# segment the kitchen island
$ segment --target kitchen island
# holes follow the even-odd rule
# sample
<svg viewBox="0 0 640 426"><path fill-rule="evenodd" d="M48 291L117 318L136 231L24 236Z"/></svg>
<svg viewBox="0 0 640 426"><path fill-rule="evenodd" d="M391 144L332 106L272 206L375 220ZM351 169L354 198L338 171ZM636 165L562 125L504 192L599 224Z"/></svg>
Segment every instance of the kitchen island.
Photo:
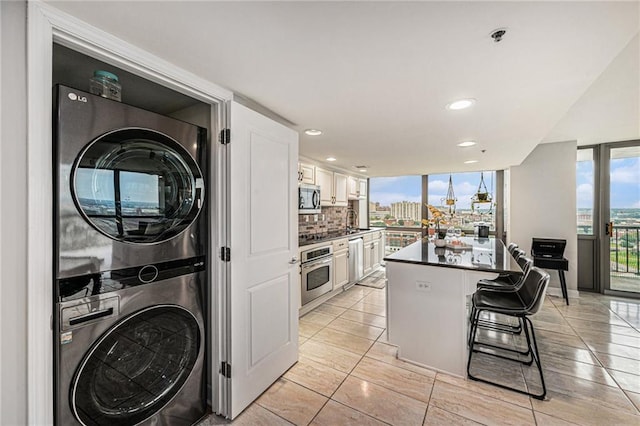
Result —
<svg viewBox="0 0 640 426"><path fill-rule="evenodd" d="M398 346L398 358L433 369L462 377L466 375L468 315L471 295L475 292L477 281L481 279L493 279L501 273L511 273L522 274L522 270L509 253L502 241L492 238L461 237L455 246L438 248L426 238L418 241L384 258L386 262L387 322L388 342Z"/></svg>

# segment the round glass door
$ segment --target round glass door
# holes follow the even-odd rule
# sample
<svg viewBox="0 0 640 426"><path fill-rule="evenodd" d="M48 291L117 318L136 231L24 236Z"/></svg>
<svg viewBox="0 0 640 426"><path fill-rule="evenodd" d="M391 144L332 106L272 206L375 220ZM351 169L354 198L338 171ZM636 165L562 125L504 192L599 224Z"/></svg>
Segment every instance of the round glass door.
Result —
<svg viewBox="0 0 640 426"><path fill-rule="evenodd" d="M115 240L134 243L156 243L172 238L188 227L198 215L204 196L204 180L196 163L186 150L175 141L167 136L151 130L134 128L120 130L103 135L87 146L78 158L72 173L72 190L74 201L84 217L98 231Z"/></svg>
<svg viewBox="0 0 640 426"><path fill-rule="evenodd" d="M72 408L77 419L84 425L133 425L141 422L158 412L178 393L189 376L197 359L200 347L200 332L196 319L182 307L162 305L141 311L129 317L109 330L88 353L75 375L70 394Z"/></svg>

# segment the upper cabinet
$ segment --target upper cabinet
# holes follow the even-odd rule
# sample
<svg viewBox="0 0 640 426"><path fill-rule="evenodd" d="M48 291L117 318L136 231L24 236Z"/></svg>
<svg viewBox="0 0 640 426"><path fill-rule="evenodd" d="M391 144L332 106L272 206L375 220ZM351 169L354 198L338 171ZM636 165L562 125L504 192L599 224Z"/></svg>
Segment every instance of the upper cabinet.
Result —
<svg viewBox="0 0 640 426"><path fill-rule="evenodd" d="M358 182L359 187L358 192L358 198L361 199L366 199L367 197L367 179L359 179Z"/></svg>
<svg viewBox="0 0 640 426"><path fill-rule="evenodd" d="M348 178L346 175L336 172L329 171L316 167L316 185L320 185L321 203L322 206L348 206Z"/></svg>
<svg viewBox="0 0 640 426"><path fill-rule="evenodd" d="M315 166L302 163L298 163L298 182L308 184L316 184L316 168Z"/></svg>
<svg viewBox="0 0 640 426"><path fill-rule="evenodd" d="M359 198L359 179L355 177L349 175L348 180L348 199L350 200L354 200Z"/></svg>
<svg viewBox="0 0 640 426"><path fill-rule="evenodd" d="M367 195L367 181L368 180L350 176L348 178L348 200L366 199Z"/></svg>

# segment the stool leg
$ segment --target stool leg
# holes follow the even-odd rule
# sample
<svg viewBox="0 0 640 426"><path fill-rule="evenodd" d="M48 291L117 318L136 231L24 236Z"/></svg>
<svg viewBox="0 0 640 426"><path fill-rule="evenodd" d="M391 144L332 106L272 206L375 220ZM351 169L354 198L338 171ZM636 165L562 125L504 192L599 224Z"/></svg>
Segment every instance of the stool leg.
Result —
<svg viewBox="0 0 640 426"><path fill-rule="evenodd" d="M563 298L565 299L566 305L569 305L568 293L566 283L565 275L563 270L558 270L559 277L560 281Z"/></svg>
<svg viewBox="0 0 640 426"><path fill-rule="evenodd" d="M546 387L541 363L537 345L537 341L535 337L535 334L533 325L529 318L525 317L524 320L524 326L530 329L533 343L533 347L531 348L533 360L534 360L539 371L542 388L542 393L537 395L529 394L531 396L535 398L540 400L544 400L546 393Z"/></svg>

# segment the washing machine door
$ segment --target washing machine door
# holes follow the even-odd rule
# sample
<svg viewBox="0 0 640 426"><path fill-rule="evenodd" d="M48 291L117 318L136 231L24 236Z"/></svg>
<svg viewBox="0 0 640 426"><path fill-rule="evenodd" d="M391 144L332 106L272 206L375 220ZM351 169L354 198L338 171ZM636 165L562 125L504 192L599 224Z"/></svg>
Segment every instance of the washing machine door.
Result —
<svg viewBox="0 0 640 426"><path fill-rule="evenodd" d="M70 391L70 403L76 419L84 425L134 425L144 421L158 412L179 392L189 376L198 357L201 339L198 323L192 314L183 308L172 305L161 305L142 310L126 318L107 331L85 356L74 377Z"/></svg>
<svg viewBox="0 0 640 426"><path fill-rule="evenodd" d="M71 179L73 201L83 216L95 229L114 240L133 243L150 244L168 240L185 230L196 218L203 204L204 190L204 179L196 162L180 144L168 136L153 130L140 128L127 128L107 133L88 144L80 154L73 167Z"/></svg>

